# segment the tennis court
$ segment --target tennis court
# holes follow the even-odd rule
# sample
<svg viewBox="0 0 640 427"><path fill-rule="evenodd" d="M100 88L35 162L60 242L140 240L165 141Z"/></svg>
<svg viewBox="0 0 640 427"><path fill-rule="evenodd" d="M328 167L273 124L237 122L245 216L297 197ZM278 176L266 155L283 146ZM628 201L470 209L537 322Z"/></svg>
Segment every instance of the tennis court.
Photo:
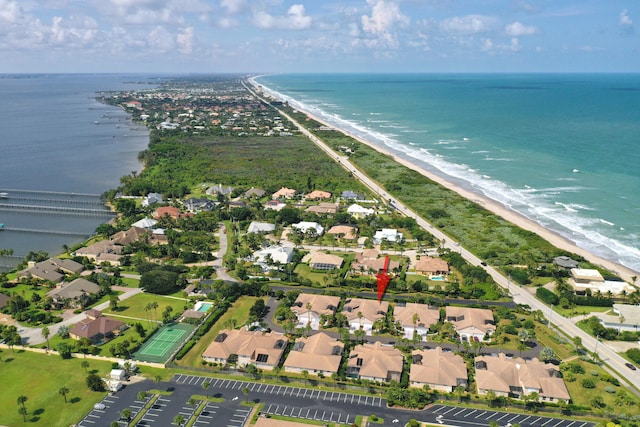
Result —
<svg viewBox="0 0 640 427"><path fill-rule="evenodd" d="M160 363L164 363L168 360L172 353L182 345L191 332L195 329L195 325L177 323L163 326L157 330L155 334L146 341L138 351L132 356L137 360Z"/></svg>

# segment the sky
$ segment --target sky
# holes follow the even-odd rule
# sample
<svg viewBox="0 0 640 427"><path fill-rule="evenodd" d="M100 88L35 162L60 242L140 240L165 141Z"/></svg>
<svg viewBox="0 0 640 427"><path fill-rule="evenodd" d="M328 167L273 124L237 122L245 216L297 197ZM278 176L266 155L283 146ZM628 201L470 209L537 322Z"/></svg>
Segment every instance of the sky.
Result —
<svg viewBox="0 0 640 427"><path fill-rule="evenodd" d="M397 72L640 72L640 33L635 27L640 21L640 0L244 0L0 0L0 73L40 73L91 72L226 73L287 72L300 73Z"/></svg>

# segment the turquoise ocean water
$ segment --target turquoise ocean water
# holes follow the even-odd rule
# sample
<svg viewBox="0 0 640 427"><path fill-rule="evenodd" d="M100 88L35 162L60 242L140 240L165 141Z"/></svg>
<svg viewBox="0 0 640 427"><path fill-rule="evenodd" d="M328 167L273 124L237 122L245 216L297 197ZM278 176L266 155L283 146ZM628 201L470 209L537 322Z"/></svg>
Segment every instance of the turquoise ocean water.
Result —
<svg viewBox="0 0 640 427"><path fill-rule="evenodd" d="M258 77L256 81L297 107L311 112L334 126L392 150L425 168L478 193L483 194L573 241L578 246L640 272L640 74L427 74L365 75L340 75L274 75Z"/></svg>

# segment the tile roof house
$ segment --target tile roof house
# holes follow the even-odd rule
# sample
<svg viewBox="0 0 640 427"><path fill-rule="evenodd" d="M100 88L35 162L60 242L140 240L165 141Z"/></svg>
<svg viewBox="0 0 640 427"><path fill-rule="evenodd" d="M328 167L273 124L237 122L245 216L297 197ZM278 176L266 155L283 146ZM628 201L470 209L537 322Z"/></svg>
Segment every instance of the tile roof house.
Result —
<svg viewBox="0 0 640 427"><path fill-rule="evenodd" d="M297 327L302 328L309 324L313 330L318 330L321 325L320 317L323 315L334 315L340 302L340 297L336 296L324 295L316 294L300 293L291 308L297 317Z"/></svg>
<svg viewBox="0 0 640 427"><path fill-rule="evenodd" d="M276 200L282 198L289 199L294 197L296 193L296 189L291 189L284 187L280 189L272 195L272 199Z"/></svg>
<svg viewBox="0 0 640 427"><path fill-rule="evenodd" d="M327 234L331 234L338 238L342 238L348 240L352 240L356 238L358 232L358 228L354 226L344 225L336 225L328 229Z"/></svg>
<svg viewBox="0 0 640 427"><path fill-rule="evenodd" d="M324 232L324 228L319 223L315 222L302 221L298 223L290 225L292 228L298 230L303 233L314 232L317 236L321 236Z"/></svg>
<svg viewBox="0 0 640 427"><path fill-rule="evenodd" d="M433 308L425 304L411 303L406 303L405 306L396 305L394 308L394 316L395 322L399 323L403 328L404 332L404 337L410 340L414 340L415 332L420 337L421 341L426 341L427 337L427 333L431 325L437 324L440 318L440 310L437 308Z"/></svg>
<svg viewBox="0 0 640 427"><path fill-rule="evenodd" d="M553 259L553 263L558 266L567 269L578 268L579 266L579 262L574 260L571 258L567 256L558 256Z"/></svg>
<svg viewBox="0 0 640 427"><path fill-rule="evenodd" d="M332 193L320 190L315 190L305 195L305 199L307 200L311 200L328 199L332 197Z"/></svg>
<svg viewBox="0 0 640 427"><path fill-rule="evenodd" d="M337 213L339 208L339 204L335 203L322 202L318 205L314 205L307 208L305 212L315 213L318 215L329 214L333 214Z"/></svg>
<svg viewBox="0 0 640 427"><path fill-rule="evenodd" d="M163 217L167 216L173 219L177 219L181 214L179 209L173 206L162 206L155 210L153 214L153 218L157 220Z"/></svg>
<svg viewBox="0 0 640 427"><path fill-rule="evenodd" d="M272 210L279 211L286 207L286 203L276 200L269 200L271 201L267 201L264 205L264 209L267 210Z"/></svg>
<svg viewBox="0 0 640 427"><path fill-rule="evenodd" d="M393 381L400 381L403 369L404 357L400 351L392 346L383 344L379 341L372 344L363 344L355 346L349 356L347 367L347 376L353 378L366 379L372 381L386 382Z"/></svg>
<svg viewBox="0 0 640 427"><path fill-rule="evenodd" d="M416 273L430 276L443 275L449 275L449 268L448 264L444 259L424 256L419 260L417 261L415 269L416 269Z"/></svg>
<svg viewBox="0 0 640 427"><path fill-rule="evenodd" d="M64 274L77 274L84 270L84 266L81 264L69 259L50 258L50 259L37 263L29 263L30 267L20 272L17 277L20 278L34 278L48 281L56 283L61 282L64 278Z"/></svg>
<svg viewBox="0 0 640 427"><path fill-rule="evenodd" d="M376 274L384 268L385 260L386 257L379 257L379 252L375 249L366 249L360 253L356 253L355 258L350 267L353 273L362 274ZM400 261L390 260L388 268L388 272L392 272L400 268Z"/></svg>
<svg viewBox="0 0 640 427"><path fill-rule="evenodd" d="M252 187L251 189L247 190L244 194L245 197L249 198L256 197L254 198L259 198L263 197L266 193L266 191L262 189Z"/></svg>
<svg viewBox="0 0 640 427"><path fill-rule="evenodd" d="M466 388L468 379L467 368L463 358L451 351L445 351L440 346L433 349L417 349L412 352L412 361L409 378L411 387L423 388L427 384L431 389L446 392L453 392L457 386L462 386Z"/></svg>
<svg viewBox="0 0 640 427"><path fill-rule="evenodd" d="M403 234L394 229L382 228L384 229L379 230L374 234L373 239L374 244L379 244L383 242L381 241L386 241L394 243L402 239L403 238Z"/></svg>
<svg viewBox="0 0 640 427"><path fill-rule="evenodd" d="M492 311L488 309L483 309L467 307L462 307L446 306L446 316L445 321L452 323L461 340L464 341L484 341L490 337L495 331L495 323Z"/></svg>
<svg viewBox="0 0 640 427"><path fill-rule="evenodd" d="M252 221L249 226L247 230L247 234L252 233L269 233L275 231L276 226L274 224L262 222Z"/></svg>
<svg viewBox="0 0 640 427"><path fill-rule="evenodd" d="M97 284L81 278L78 278L67 284L62 283L46 294L52 299L53 304L59 307L71 307L73 308L82 307L91 300L91 296L96 295L100 292L101 288Z"/></svg>
<svg viewBox="0 0 640 427"><path fill-rule="evenodd" d="M163 203L164 201L162 194L153 192L147 194L143 199L141 203L143 207L149 206L155 203Z"/></svg>
<svg viewBox="0 0 640 427"><path fill-rule="evenodd" d="M101 312L97 310L90 310L85 313L87 317L74 325L69 332L72 339L78 340L82 338L90 339L94 343L103 343L107 340L123 331L128 327L127 324L118 320L103 316Z"/></svg>
<svg viewBox="0 0 640 427"><path fill-rule="evenodd" d="M475 380L477 384L478 394L485 394L492 390L498 396L507 396L518 399L535 392L542 401L557 402L562 401L567 402L571 399L557 366L549 363L544 363L535 358L528 360L520 358L507 358L503 352L496 356L484 356L476 357L475 362L476 371Z"/></svg>
<svg viewBox="0 0 640 427"><path fill-rule="evenodd" d="M326 377L338 372L340 366L344 344L324 333L318 333L306 338L298 338L283 365L285 372L301 373L305 371L312 375L322 374Z"/></svg>
<svg viewBox="0 0 640 427"><path fill-rule="evenodd" d="M229 186L223 186L222 184L218 184L207 188L205 192L209 195L215 195L220 194L225 196L231 194L234 190L234 188Z"/></svg>
<svg viewBox="0 0 640 427"><path fill-rule="evenodd" d="M350 190L347 190L342 192L341 196L343 199L358 200L362 200L364 199L364 195L356 193Z"/></svg>
<svg viewBox="0 0 640 427"><path fill-rule="evenodd" d="M249 331L245 329L237 330L233 330L223 329L205 351L202 356L205 361L210 362L226 364L231 364L235 362L236 366L241 367L252 364L261 369L271 370L279 364L288 343L288 339L285 335L274 332L265 333L258 331Z"/></svg>
<svg viewBox="0 0 640 427"><path fill-rule="evenodd" d="M342 312L348 319L351 333L361 329L364 330L367 335L372 335L373 324L376 320L383 319L389 308L389 303L385 301L379 302L375 300L356 298L350 298L345 301Z"/></svg>
<svg viewBox="0 0 640 427"><path fill-rule="evenodd" d="M355 218L363 218L374 214L376 210L369 208L365 208L357 204L351 204L347 209L347 213L354 217Z"/></svg>
<svg viewBox="0 0 640 427"><path fill-rule="evenodd" d="M119 265L123 247L116 244L110 240L102 240L90 245L86 247L80 248L75 251L75 255L86 257L98 263L103 261L107 261L114 265Z"/></svg>
<svg viewBox="0 0 640 427"><path fill-rule="evenodd" d="M181 202L187 211L196 213L206 211L213 211L219 203L215 201L205 198L190 198Z"/></svg>
<svg viewBox="0 0 640 427"><path fill-rule="evenodd" d="M274 264L287 264L291 262L293 258L293 247L274 245L255 251L252 255L253 262L261 266L264 271L272 269Z"/></svg>
<svg viewBox="0 0 640 427"><path fill-rule="evenodd" d="M309 266L314 270L320 270L324 271L337 269L341 267L344 261L341 257L336 255L319 252L314 252L311 256L309 262Z"/></svg>
<svg viewBox="0 0 640 427"><path fill-rule="evenodd" d="M131 226L146 229L150 229L154 227L158 222L158 221L151 218L144 218L132 224Z"/></svg>

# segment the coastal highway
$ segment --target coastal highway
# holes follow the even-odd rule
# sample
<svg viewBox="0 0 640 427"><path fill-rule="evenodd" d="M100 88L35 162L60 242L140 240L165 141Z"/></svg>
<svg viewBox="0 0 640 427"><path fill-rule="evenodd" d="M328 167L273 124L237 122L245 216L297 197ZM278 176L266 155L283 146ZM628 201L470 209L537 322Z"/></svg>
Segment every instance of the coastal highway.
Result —
<svg viewBox="0 0 640 427"><path fill-rule="evenodd" d="M418 215L390 194L376 182L356 168L347 157L337 153L282 110L277 111L290 121L306 136L328 155L376 194L395 208L398 212L415 219L418 224L442 242L444 247L457 252L470 264L484 268L498 284L507 290L517 304L528 305L533 311L540 310L551 321L549 322L570 337L581 337L583 346L590 352L596 351L605 364L611 374L635 387L640 386L640 370L632 371L625 364L626 360L606 345L577 327L572 321L553 312L552 308L537 300L533 295L513 284L503 275L491 266L482 265L482 260L464 248L458 243ZM248 87L247 87L255 96L260 97Z"/></svg>

